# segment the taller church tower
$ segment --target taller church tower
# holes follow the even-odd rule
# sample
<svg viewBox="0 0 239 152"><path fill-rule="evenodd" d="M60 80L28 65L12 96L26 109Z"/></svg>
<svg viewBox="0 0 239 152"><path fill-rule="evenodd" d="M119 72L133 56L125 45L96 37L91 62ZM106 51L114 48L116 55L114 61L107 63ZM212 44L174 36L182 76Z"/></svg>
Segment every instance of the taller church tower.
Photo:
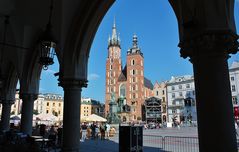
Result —
<svg viewBox="0 0 239 152"><path fill-rule="evenodd" d="M119 95L118 79L122 69L121 53L120 40L119 35L118 35L116 30L116 26L115 21L112 28L112 34L111 38L109 35L108 46L108 56L106 62L106 81L105 100L105 114L107 115L109 111L109 104L111 100L111 99L113 96L116 101L118 99Z"/></svg>

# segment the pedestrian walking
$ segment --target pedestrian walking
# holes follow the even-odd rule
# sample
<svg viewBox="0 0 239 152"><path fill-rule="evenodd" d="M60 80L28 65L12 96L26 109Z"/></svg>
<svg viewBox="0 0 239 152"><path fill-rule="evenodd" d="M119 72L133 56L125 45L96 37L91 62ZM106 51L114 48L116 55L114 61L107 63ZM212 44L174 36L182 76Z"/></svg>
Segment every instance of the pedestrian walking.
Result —
<svg viewBox="0 0 239 152"><path fill-rule="evenodd" d="M87 132L87 126L85 122L84 122L81 127L82 132L82 136L80 141L83 142L85 141Z"/></svg>
<svg viewBox="0 0 239 152"><path fill-rule="evenodd" d="M235 122L235 126L236 136L238 136L237 129L238 129L238 125L236 121Z"/></svg>
<svg viewBox="0 0 239 152"><path fill-rule="evenodd" d="M109 139L110 126L108 123L106 123L105 128L106 138Z"/></svg>

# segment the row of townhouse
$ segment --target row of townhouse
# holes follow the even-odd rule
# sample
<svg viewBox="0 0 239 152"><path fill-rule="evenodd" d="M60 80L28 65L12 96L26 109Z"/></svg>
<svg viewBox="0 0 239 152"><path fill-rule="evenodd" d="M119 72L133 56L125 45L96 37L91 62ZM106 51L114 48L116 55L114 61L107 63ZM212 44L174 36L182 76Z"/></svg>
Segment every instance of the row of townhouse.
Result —
<svg viewBox="0 0 239 152"><path fill-rule="evenodd" d="M161 99L161 118L162 122L178 123L180 122L197 121L196 108L196 98L194 81L194 77L190 75L185 75L183 76L171 77L171 79L167 81L161 82L160 83L156 82L154 86L154 97ZM229 74L231 87L232 97L232 104L234 108L238 107L239 91L239 62L236 61L235 60L229 68Z"/></svg>
<svg viewBox="0 0 239 152"><path fill-rule="evenodd" d="M34 103L33 114L41 114L39 113L46 114L52 114L62 119L63 117L63 107L64 105L63 100L63 96L58 94L48 93L46 94L39 94L37 99ZM96 114L102 116L104 116L104 105L100 102L96 100L89 98L82 98L81 101L81 108L80 106L81 112L81 116L88 116L92 114ZM11 115L17 115L21 114L22 101L19 97L19 93L17 90L15 97L15 101L11 108ZM0 116L2 112L2 107L0 103Z"/></svg>

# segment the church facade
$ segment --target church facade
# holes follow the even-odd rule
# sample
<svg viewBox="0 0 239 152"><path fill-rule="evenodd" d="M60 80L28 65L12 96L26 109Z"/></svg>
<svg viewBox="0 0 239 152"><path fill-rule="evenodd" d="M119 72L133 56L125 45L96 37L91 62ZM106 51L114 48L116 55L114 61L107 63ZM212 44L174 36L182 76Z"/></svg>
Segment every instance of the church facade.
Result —
<svg viewBox="0 0 239 152"><path fill-rule="evenodd" d="M129 107L127 111L122 111L118 112L119 118L124 122L142 120L142 106L144 103L146 98L153 96L153 85L150 80L144 77L144 58L143 54L138 46L138 42L136 34L133 37L133 44L131 48L127 51L126 60L126 65L123 67L121 52L120 40L116 30L115 22L112 29L112 35L108 41L108 56L106 60L106 75L105 106L105 115L109 114L109 104L113 99L119 106L119 104L124 106Z"/></svg>

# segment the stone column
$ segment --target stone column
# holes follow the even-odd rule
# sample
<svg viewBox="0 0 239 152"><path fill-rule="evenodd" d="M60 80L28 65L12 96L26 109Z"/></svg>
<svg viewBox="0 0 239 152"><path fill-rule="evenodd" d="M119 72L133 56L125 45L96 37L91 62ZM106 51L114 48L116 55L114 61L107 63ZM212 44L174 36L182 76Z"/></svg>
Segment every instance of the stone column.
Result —
<svg viewBox="0 0 239 152"><path fill-rule="evenodd" d="M208 152L212 150L219 152L237 152L237 144L235 128L234 123L233 108L232 101L231 90L229 78L229 72L227 60L228 59L231 47L235 47L236 36L229 33L211 33L209 34L204 34L200 36L189 41L185 42L181 45L181 55L185 57L189 56L193 65L195 83L196 97L197 108L198 128L199 143L200 151L204 152Z"/></svg>
<svg viewBox="0 0 239 152"><path fill-rule="evenodd" d="M21 94L20 97L23 101L22 103L22 107L21 124L21 131L26 134L31 135L32 135L32 127L33 115L34 101L37 99L38 95L34 94L29 94L25 93L27 94Z"/></svg>
<svg viewBox="0 0 239 152"><path fill-rule="evenodd" d="M87 81L85 80L64 79L63 81L62 79L59 85L63 87L64 91L64 107L63 126L63 144L62 151L65 152L79 152L80 132L80 109L81 95L82 87L86 87L87 85Z"/></svg>
<svg viewBox="0 0 239 152"><path fill-rule="evenodd" d="M14 102L15 101L8 100L6 100L2 102L2 110L1 121L1 125L0 127L1 131L5 130L9 130L10 128L10 124L9 126L10 122L10 119L11 107Z"/></svg>

